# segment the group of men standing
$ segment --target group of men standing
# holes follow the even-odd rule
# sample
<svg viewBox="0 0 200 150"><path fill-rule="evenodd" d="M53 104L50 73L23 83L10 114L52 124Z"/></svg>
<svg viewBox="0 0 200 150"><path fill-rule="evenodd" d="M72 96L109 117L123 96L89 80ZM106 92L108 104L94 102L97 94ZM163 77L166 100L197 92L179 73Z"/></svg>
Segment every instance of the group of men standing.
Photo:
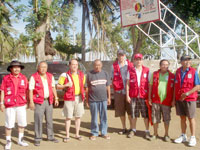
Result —
<svg viewBox="0 0 200 150"><path fill-rule="evenodd" d="M61 89L65 91L64 98L63 114L66 119L65 121L66 135L62 142L69 142L70 138L70 131L71 121L75 116L75 127L76 129L75 138L80 141L84 138L79 134L81 122L81 118L84 113L84 100L86 100L86 106L89 107L91 115L91 133L90 140L96 140L97 137L100 136L105 139L111 139L107 132L107 105L111 105L111 96L110 89L111 83L114 90L115 106L115 117L120 117L122 128L119 134L127 134L127 137L130 138L137 134L136 129L136 123L137 119L140 115L144 118L145 130L145 138L149 140L155 140L158 136L158 125L161 121L161 114L163 118L165 130L164 140L169 142L170 138L168 134L170 119L171 107L176 105L176 111L181 120L181 136L173 142L180 143L187 141L186 130L186 118L188 118L190 124L191 136L189 142L189 146L196 146L195 129L195 116L197 93L200 83L198 73L190 65L190 57L186 55L181 57L181 67L176 71L175 75L169 71L169 60L160 60L160 69L154 72L151 76L148 68L143 65L143 58L142 54L135 54L132 62L126 59L125 51L118 49L116 61L112 64L111 73L112 84L109 75L106 71L102 70L102 62L98 59L93 62L93 70L89 71L86 78L82 71L78 70L78 60L72 59L69 63L69 70L60 75L57 86L55 80L52 74L47 72L48 64L44 61L40 62L37 68L37 72L32 75L29 81L20 71L25 68L20 62L16 61L11 62L7 69L11 73L3 78L1 86L1 93L0 108L3 112L5 107L5 127L6 141L5 149L11 149L11 132L17 117L19 136L18 144L22 146L28 146L28 143L23 140L24 129L27 125L26 114L27 105L34 113L35 146L39 146L42 139L42 129L43 117L45 116L47 131L47 135L48 141L56 143L60 142L54 137L53 126L53 104L58 107L59 103L56 88ZM149 127L149 120L153 123L154 132L153 136L150 136ZM128 114L128 118L130 125L130 130L127 130L126 121L126 113ZM100 117L100 127L98 124L98 113ZM102 133L99 136L99 131Z"/></svg>
<svg viewBox="0 0 200 150"><path fill-rule="evenodd" d="M136 123L137 119L141 115L144 119L145 129L145 138L149 140L156 140L158 137L158 125L161 121L161 117L162 115L165 130L164 141L171 141L168 133L169 129L169 125L171 118L171 107L176 106L176 114L180 116L181 128L181 136L174 140L175 143L181 143L187 141L186 130L186 120L188 117L191 135L188 145L191 146L196 146L195 129L195 121L196 101L198 96L196 91L200 89L200 82L198 74L196 70L191 67L191 57L187 55L182 56L180 61L181 67L177 69L176 73L174 74L169 71L169 67L170 63L168 60L164 59L160 61L160 68L151 75L148 68L143 65L143 55L138 53L134 55L132 63L126 60L126 56L124 50L119 50L117 54L117 59L114 63L112 67L112 74L113 86L115 93L115 116L120 118L122 125L122 129L118 134L126 134L128 133L127 137L130 138L137 134L136 129ZM153 123L154 132L153 136L150 136L149 129L149 122ZM127 112L130 124L130 130L126 130L126 114Z"/></svg>

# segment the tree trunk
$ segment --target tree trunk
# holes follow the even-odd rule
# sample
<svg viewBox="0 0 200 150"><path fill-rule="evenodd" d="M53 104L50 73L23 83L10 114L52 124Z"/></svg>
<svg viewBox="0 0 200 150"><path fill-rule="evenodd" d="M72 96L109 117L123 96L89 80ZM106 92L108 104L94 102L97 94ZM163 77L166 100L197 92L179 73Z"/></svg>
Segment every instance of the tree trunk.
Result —
<svg viewBox="0 0 200 150"><path fill-rule="evenodd" d="M86 0L83 0L82 16L82 61L84 64L85 60L85 49L86 45L85 40L85 20L86 6Z"/></svg>
<svg viewBox="0 0 200 150"><path fill-rule="evenodd" d="M36 57L36 61L37 65L40 61L42 61L46 60L45 55L45 37L47 29L47 21L49 20L47 19L44 21L37 27L36 28L35 32L38 33L42 34L41 38L39 40L35 40L34 43L34 48ZM32 13L37 14L38 12L38 0L33 0L34 8L34 12ZM47 0L45 1L48 7L50 7L52 0ZM48 18L48 16L46 17Z"/></svg>
<svg viewBox="0 0 200 150"><path fill-rule="evenodd" d="M132 37L133 47L133 51L132 60L134 55L134 54L139 53L140 53L140 48L142 47L142 43L145 38L145 36L138 28L138 32L137 43L136 40L135 27L132 27L131 29ZM148 24L146 24L143 28L144 31L147 32L149 26L149 22Z"/></svg>

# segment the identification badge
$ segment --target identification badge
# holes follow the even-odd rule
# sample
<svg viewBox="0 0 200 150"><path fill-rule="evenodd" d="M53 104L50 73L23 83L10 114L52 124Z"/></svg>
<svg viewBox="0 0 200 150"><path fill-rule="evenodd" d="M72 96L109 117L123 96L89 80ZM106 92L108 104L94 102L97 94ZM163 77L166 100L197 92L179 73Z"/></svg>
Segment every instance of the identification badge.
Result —
<svg viewBox="0 0 200 150"><path fill-rule="evenodd" d="M11 91L7 91L7 94L10 95L11 95Z"/></svg>
<svg viewBox="0 0 200 150"><path fill-rule="evenodd" d="M192 74L188 74L188 78L192 79L190 78L192 78Z"/></svg>
<svg viewBox="0 0 200 150"><path fill-rule="evenodd" d="M114 75L119 75L119 73L114 73Z"/></svg>
<svg viewBox="0 0 200 150"><path fill-rule="evenodd" d="M146 72L144 75L144 78L148 77L147 76Z"/></svg>
<svg viewBox="0 0 200 150"><path fill-rule="evenodd" d="M40 83L36 83L36 86L40 86Z"/></svg>
<svg viewBox="0 0 200 150"><path fill-rule="evenodd" d="M133 79L131 80L130 81L130 82L134 82L136 80Z"/></svg>
<svg viewBox="0 0 200 150"><path fill-rule="evenodd" d="M23 85L24 87L25 83L24 80L21 80L21 85Z"/></svg>
<svg viewBox="0 0 200 150"><path fill-rule="evenodd" d="M37 93L36 97L38 98L39 96Z"/></svg>

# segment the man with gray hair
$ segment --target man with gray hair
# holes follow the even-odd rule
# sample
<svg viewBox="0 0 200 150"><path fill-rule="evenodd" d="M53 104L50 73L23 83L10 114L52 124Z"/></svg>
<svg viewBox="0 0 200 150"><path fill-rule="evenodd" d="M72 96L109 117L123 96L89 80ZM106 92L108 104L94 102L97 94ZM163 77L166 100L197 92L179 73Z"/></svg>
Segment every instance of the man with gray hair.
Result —
<svg viewBox="0 0 200 150"><path fill-rule="evenodd" d="M30 102L29 106L31 110L34 110L34 117L35 137L35 146L40 146L40 142L42 139L42 128L43 118L45 114L45 118L47 127L47 135L48 141L55 142L53 143L58 143L58 140L54 138L53 125L53 121L52 117L53 113L53 101L56 107L59 104L55 86L55 81L53 75L47 72L48 64L44 61L43 61L38 64L37 72L32 75L29 82L29 94Z"/></svg>

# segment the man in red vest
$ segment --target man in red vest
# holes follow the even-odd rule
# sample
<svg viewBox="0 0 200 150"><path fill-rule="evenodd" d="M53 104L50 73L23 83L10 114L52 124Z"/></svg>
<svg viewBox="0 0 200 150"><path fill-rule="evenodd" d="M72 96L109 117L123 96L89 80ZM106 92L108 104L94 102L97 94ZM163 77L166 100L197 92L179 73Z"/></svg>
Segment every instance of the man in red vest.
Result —
<svg viewBox="0 0 200 150"><path fill-rule="evenodd" d="M55 142L53 143L58 143L58 140L54 138L53 125L53 118L52 120L53 112L53 101L56 107L57 106L59 105L57 94L55 86L55 81L53 75L47 72L48 64L44 61L43 61L38 64L38 68L37 72L32 75L29 82L29 93L30 103L29 105L30 109L34 110L34 118L35 138L35 146L40 146L40 142L42 139L42 128L43 118L45 114L45 118L47 127L47 135L48 141Z"/></svg>
<svg viewBox="0 0 200 150"><path fill-rule="evenodd" d="M127 98L126 98L129 103L131 103L132 111L133 125L133 129L129 132L128 137L130 138L134 135L136 134L136 122L138 117L140 117L140 112L144 120L145 126L146 128L145 133L145 138L148 139L150 138L149 128L148 109L145 101L148 97L148 85L149 79L148 81L149 73L149 68L143 66L143 63L142 58L143 58L142 54L139 53L134 55L134 67L130 68L127 77L126 94Z"/></svg>
<svg viewBox="0 0 200 150"><path fill-rule="evenodd" d="M114 92L114 96L115 102L114 107L115 105L115 117L120 117L120 118L122 125L122 131L119 132L119 134L123 134L127 133L126 124L126 114L127 112L130 124L130 129L132 129L132 127L131 120L132 122L131 113L131 104L126 101L126 85L127 73L129 68L132 67L132 63L127 60L126 61L126 56L125 51L121 50L118 50L117 55L117 59L113 64L111 69L112 71L112 75L111 75Z"/></svg>
<svg viewBox="0 0 200 150"><path fill-rule="evenodd" d="M8 75L4 76L1 86L1 93L0 108L3 113L4 109L4 105L5 107L5 132L7 144L6 143L5 149L11 149L11 132L15 125L15 119L17 119L18 125L18 129L19 135L18 144L22 146L28 146L28 142L27 144L23 139L24 133L24 129L27 125L26 114L27 94L28 90L28 82L26 77L22 74L21 75L21 70L25 68L24 67L20 62L16 61L12 61L9 66L8 65L7 71L12 72Z"/></svg>
<svg viewBox="0 0 200 150"><path fill-rule="evenodd" d="M75 138L80 141L83 140L82 136L79 135L80 126L81 122L81 117L83 116L84 112L84 98L85 100L84 89L85 77L83 72L79 70L78 69L78 62L76 59L72 59L69 63L69 69L67 72L63 73L60 75L57 87L59 89L63 89L66 91L64 95L64 104L63 113L66 118L65 122L66 132L66 136L63 141L67 143L70 139L69 130L70 132L71 121L73 117L75 117L75 121L76 133Z"/></svg>
<svg viewBox="0 0 200 150"><path fill-rule="evenodd" d="M162 115L164 123L165 131L164 141L169 142L170 140L168 133L169 125L171 119L170 112L171 114L171 109L173 97L174 83L174 74L172 73L168 70L169 64L170 64L168 60L164 59L160 61L160 68L159 70L154 72L151 78L149 86L149 102L151 106L152 104L152 119L154 131L154 135L151 138L151 140L153 140L157 139L158 135L157 131L158 129L158 123L162 122L161 121L161 115Z"/></svg>
<svg viewBox="0 0 200 150"><path fill-rule="evenodd" d="M176 112L179 117L180 115L181 123L181 132L182 132L181 136L173 141L176 143L180 143L185 142L187 141L186 130L187 125L186 124L186 117L188 118L190 126L191 134L191 136L188 145L191 146L195 146L196 144L195 131L195 116L196 106L196 102L198 95L196 91L196 89L198 89L200 83L199 78L197 71L193 68L191 66L191 57L187 55L181 57L181 67L177 69L175 77L175 87L174 100L176 103Z"/></svg>

